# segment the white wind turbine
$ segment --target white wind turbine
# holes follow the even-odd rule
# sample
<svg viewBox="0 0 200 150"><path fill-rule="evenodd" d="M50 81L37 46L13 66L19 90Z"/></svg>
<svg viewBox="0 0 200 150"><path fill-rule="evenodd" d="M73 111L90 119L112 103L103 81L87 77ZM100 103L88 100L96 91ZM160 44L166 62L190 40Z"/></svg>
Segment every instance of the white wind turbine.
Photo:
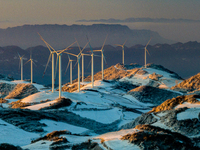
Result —
<svg viewBox="0 0 200 150"><path fill-rule="evenodd" d="M69 61L65 72L65 75L69 66L70 66L70 84L72 84L72 62L76 60L72 60L69 55L68 53L68 57Z"/></svg>
<svg viewBox="0 0 200 150"><path fill-rule="evenodd" d="M33 63L36 65L33 61L32 56L32 52L30 55L30 58L25 64L29 62L30 60L31 64L31 85L33 82Z"/></svg>
<svg viewBox="0 0 200 150"><path fill-rule="evenodd" d="M123 45L115 44L116 45L122 47L122 64L124 64L124 46L127 40L126 40Z"/></svg>
<svg viewBox="0 0 200 150"><path fill-rule="evenodd" d="M152 38L150 38L150 39L145 47L145 59L144 57L145 61L145 69L146 67L146 61L147 63L146 58L146 53L147 51L150 56L150 54L147 49L147 47L150 42Z"/></svg>
<svg viewBox="0 0 200 150"><path fill-rule="evenodd" d="M78 45L80 52L78 55L71 53L67 52L63 52L69 55L71 55L77 57L78 69L78 92L80 92L80 60L82 51L83 51L89 42L85 45L83 49L81 50L79 45L77 41L76 41Z"/></svg>
<svg viewBox="0 0 200 150"><path fill-rule="evenodd" d="M54 53L55 50L42 38L42 36L38 33L40 37L40 38L46 45L50 52L50 53L47 64L46 65L45 70L43 74L43 76L44 76L47 69L48 64L52 56L52 92L54 92L54 80L55 82L54 75L55 70L54 67L54 55L55 51Z"/></svg>
<svg viewBox="0 0 200 150"><path fill-rule="evenodd" d="M77 42L75 42L71 44L71 45L66 48L65 49L56 51L53 49L54 51L57 55L57 61L59 61L59 98L61 98L61 94L62 90L61 85L62 87L62 72L61 63L61 59L62 53L69 49L69 47L70 47L74 44ZM56 66L56 72L57 70L57 64Z"/></svg>
<svg viewBox="0 0 200 150"><path fill-rule="evenodd" d="M94 54L92 48L90 44L90 41L89 44L91 52L91 78L92 86L91 86L93 89L94 85ZM88 37L87 38L88 40Z"/></svg>
<svg viewBox="0 0 200 150"><path fill-rule="evenodd" d="M19 68L21 63L21 82L23 79L23 56L25 55L21 56L20 55L18 52L19 59L20 57Z"/></svg>
<svg viewBox="0 0 200 150"><path fill-rule="evenodd" d="M95 52L100 51L101 53L101 62L102 76L102 81L104 78L104 62L105 58L104 53L104 48L103 50L108 34L105 39L101 49L99 50L93 50L93 52Z"/></svg>
<svg viewBox="0 0 200 150"><path fill-rule="evenodd" d="M84 82L84 56L87 55L85 56L90 56L90 54L87 54L81 53L82 59L82 82Z"/></svg>

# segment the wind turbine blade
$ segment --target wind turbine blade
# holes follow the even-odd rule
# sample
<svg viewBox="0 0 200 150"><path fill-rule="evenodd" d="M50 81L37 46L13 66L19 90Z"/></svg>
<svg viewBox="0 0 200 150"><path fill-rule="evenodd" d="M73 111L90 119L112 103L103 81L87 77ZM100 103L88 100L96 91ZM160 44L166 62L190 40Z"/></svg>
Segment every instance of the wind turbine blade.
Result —
<svg viewBox="0 0 200 150"><path fill-rule="evenodd" d="M127 41L128 40L126 40L122 46L124 46Z"/></svg>
<svg viewBox="0 0 200 150"><path fill-rule="evenodd" d="M115 44L114 45L122 47L124 45Z"/></svg>
<svg viewBox="0 0 200 150"><path fill-rule="evenodd" d="M103 58L107 66L107 63L104 53L103 54Z"/></svg>
<svg viewBox="0 0 200 150"><path fill-rule="evenodd" d="M36 66L37 66L35 62L32 60L33 64Z"/></svg>
<svg viewBox="0 0 200 150"><path fill-rule="evenodd" d="M24 65L28 63L28 62L32 60L30 58Z"/></svg>
<svg viewBox="0 0 200 150"><path fill-rule="evenodd" d="M86 72L90 66L92 60L91 59L86 69Z"/></svg>
<svg viewBox="0 0 200 150"><path fill-rule="evenodd" d="M76 38L75 39L76 41L79 49L81 53L81 49L79 44Z"/></svg>
<svg viewBox="0 0 200 150"><path fill-rule="evenodd" d="M19 53L17 52L20 59L21 59L21 57Z"/></svg>
<svg viewBox="0 0 200 150"><path fill-rule="evenodd" d="M71 61L69 61L64 74L65 76L68 69L70 62Z"/></svg>
<svg viewBox="0 0 200 150"><path fill-rule="evenodd" d="M71 45L64 49L59 52L59 54L63 53L64 51L69 50L67 49L76 43L76 40L75 42L71 44Z"/></svg>
<svg viewBox="0 0 200 150"><path fill-rule="evenodd" d="M45 67L45 69L42 77L44 77L45 73L47 69L47 67L48 65L52 54L50 53L47 63Z"/></svg>
<svg viewBox="0 0 200 150"><path fill-rule="evenodd" d="M90 40L88 38L86 34L87 39L89 42L89 46L92 53L93 53L93 52L92 48L90 44Z"/></svg>
<svg viewBox="0 0 200 150"><path fill-rule="evenodd" d="M81 51L78 55L79 56L86 47L90 41L88 42L87 42L83 49Z"/></svg>
<svg viewBox="0 0 200 150"><path fill-rule="evenodd" d="M73 70L78 63L78 59L77 61L73 67Z"/></svg>
<svg viewBox="0 0 200 150"><path fill-rule="evenodd" d="M150 42L152 38L153 37L151 37L146 46L144 47L147 47Z"/></svg>
<svg viewBox="0 0 200 150"><path fill-rule="evenodd" d="M99 55L94 55L92 56L101 57L100 55Z"/></svg>
<svg viewBox="0 0 200 150"><path fill-rule="evenodd" d="M77 57L79 56L68 52L64 52L64 53L75 56L76 57Z"/></svg>
<svg viewBox="0 0 200 150"><path fill-rule="evenodd" d="M103 50L104 46L108 36L108 33L107 35L102 46L101 50Z"/></svg>
<svg viewBox="0 0 200 150"><path fill-rule="evenodd" d="M149 51L145 48L145 49L149 55L150 55Z"/></svg>
<svg viewBox="0 0 200 150"><path fill-rule="evenodd" d="M38 35L39 35L41 40L45 43L50 52L51 52L51 48L54 52L56 50L48 43L44 40L42 36L38 33Z"/></svg>
<svg viewBox="0 0 200 150"><path fill-rule="evenodd" d="M71 60L69 54L67 55L69 60L70 62Z"/></svg>

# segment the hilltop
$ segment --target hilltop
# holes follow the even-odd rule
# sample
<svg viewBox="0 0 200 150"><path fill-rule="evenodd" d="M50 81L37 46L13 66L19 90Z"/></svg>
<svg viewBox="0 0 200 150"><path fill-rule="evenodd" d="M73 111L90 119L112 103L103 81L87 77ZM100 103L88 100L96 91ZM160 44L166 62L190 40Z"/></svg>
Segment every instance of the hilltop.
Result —
<svg viewBox="0 0 200 150"><path fill-rule="evenodd" d="M10 92L3 95L1 100L2 106L0 109L1 134L8 132L7 138L0 138L1 142L6 143L26 149L84 149L101 149L99 150L110 149L118 150L127 149L145 149L149 147L152 149L199 149L200 144L198 140L200 131L199 124L200 95L186 95L179 91L175 91L171 88L180 84L184 81L178 74L160 65L148 64L146 68L137 64L125 65L117 64L105 69L105 79L101 82L101 72L95 74L94 88L91 88L90 76L86 77L84 82L81 82L81 90L78 94L76 90L77 80L74 80L72 86L68 83L63 86L62 98L58 100L58 91L52 93L51 90L35 83L30 86L29 82L21 81L9 81L1 80L1 84L6 84L6 87L10 87Z"/></svg>

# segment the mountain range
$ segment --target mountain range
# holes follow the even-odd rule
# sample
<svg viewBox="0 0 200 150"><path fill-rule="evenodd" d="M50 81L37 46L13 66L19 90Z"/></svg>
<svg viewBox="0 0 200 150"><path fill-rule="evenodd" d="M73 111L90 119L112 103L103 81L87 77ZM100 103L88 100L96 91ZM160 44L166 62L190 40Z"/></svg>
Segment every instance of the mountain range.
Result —
<svg viewBox="0 0 200 150"><path fill-rule="evenodd" d="M114 44L118 44L123 43L127 40L126 45L131 46L137 44L146 44L152 36L152 44L160 43L172 43L173 41L168 40L162 37L156 32L148 30L131 30L128 26L117 24L104 24L82 25L60 25L46 24L44 25L26 25L3 29L0 29L0 46L4 46L15 45L19 47L24 48L33 47L39 45L45 45L40 39L38 33L40 33L48 43L56 49L61 49L66 47L75 41L75 37L77 39L80 45L84 45L88 42L86 36L91 40L91 44L94 48L102 45L107 34L108 34L107 43L110 45L114 46Z"/></svg>
<svg viewBox="0 0 200 150"><path fill-rule="evenodd" d="M191 41L186 43L164 44L157 44L153 45L150 43L147 48L150 54L151 55L147 55L147 62L165 66L171 70L176 72L183 78L187 78L194 75L198 73L200 69L199 65L200 61L199 57L200 55L200 43ZM17 46L12 46L0 47L0 72L16 79L20 79L20 72L19 59L18 52L21 56L24 55L24 79L30 79L30 63L26 63L30 58L30 53L32 53L32 57L36 65L33 65L33 74L34 72L33 80L38 83L45 84L51 84L51 60L45 73L44 77L42 78L49 54L49 50L45 46L39 45L41 46L30 47L26 49L23 49ZM129 47L125 47L125 64L136 63L139 65L143 66L144 62L144 45L136 45ZM106 60L105 65L105 69L115 64L122 62L122 52L121 47L108 45L104 45L104 53ZM62 56L62 62L63 84L69 82L69 67L65 73L67 67L68 61L68 56L64 54ZM91 57L85 55L85 76L90 75L90 63ZM100 57L94 57L94 71L95 73L101 70L101 62ZM74 69L73 70L73 79L77 79L77 65L75 66L75 62L73 62ZM73 53L78 54L79 48L75 46L69 51ZM89 54L90 48L86 48L83 52ZM93 49L101 49L101 47L93 47ZM77 59L72 57L71 59L75 60ZM101 54L96 53L97 55ZM55 60L56 63L56 57Z"/></svg>

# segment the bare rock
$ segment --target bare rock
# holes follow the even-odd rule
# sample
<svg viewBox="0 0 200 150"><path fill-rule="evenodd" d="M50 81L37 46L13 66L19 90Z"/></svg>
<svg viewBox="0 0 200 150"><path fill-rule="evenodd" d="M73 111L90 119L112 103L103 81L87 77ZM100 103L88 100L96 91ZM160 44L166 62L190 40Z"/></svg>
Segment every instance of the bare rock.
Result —
<svg viewBox="0 0 200 150"><path fill-rule="evenodd" d="M180 83L176 85L171 88L173 90L184 92L192 92L198 90L200 90L200 73L196 74L198 75L193 76L188 79L187 79Z"/></svg>
<svg viewBox="0 0 200 150"><path fill-rule="evenodd" d="M149 75L149 77L150 79L158 81L159 79L160 78L164 76L162 75L156 74L155 72Z"/></svg>

